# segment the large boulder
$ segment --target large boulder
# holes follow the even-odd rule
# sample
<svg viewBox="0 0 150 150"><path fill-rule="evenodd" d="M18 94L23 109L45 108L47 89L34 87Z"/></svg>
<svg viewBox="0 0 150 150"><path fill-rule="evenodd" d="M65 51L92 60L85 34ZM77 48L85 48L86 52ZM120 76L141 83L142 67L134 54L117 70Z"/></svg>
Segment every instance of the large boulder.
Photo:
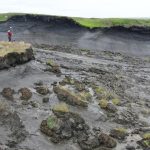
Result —
<svg viewBox="0 0 150 150"><path fill-rule="evenodd" d="M76 94L65 87L60 85L56 86L55 85L53 89L54 91L57 95L57 96L60 101L64 101L69 104L74 105L83 106L81 107L86 107L88 106L88 102L79 95Z"/></svg>
<svg viewBox="0 0 150 150"><path fill-rule="evenodd" d="M31 60L34 59L33 51L31 45L27 43L21 42L0 42L0 69L3 69L8 68L12 66L16 66L18 64L22 64Z"/></svg>

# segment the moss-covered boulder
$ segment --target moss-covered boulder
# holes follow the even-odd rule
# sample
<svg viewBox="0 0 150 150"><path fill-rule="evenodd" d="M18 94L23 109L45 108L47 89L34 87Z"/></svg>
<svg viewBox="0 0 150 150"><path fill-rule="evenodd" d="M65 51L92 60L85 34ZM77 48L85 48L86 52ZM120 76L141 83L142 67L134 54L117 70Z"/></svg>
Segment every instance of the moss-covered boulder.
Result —
<svg viewBox="0 0 150 150"><path fill-rule="evenodd" d="M116 129L112 129L110 133L111 136L115 138L120 140L124 140L125 138L128 134L126 129L124 128L114 128Z"/></svg>
<svg viewBox="0 0 150 150"><path fill-rule="evenodd" d="M57 95L57 96L60 101L64 101L69 104L74 105L76 105L86 107L88 106L88 102L86 100L82 100L84 99L80 96L71 91L65 87L60 85L56 86L55 85L53 89L54 91Z"/></svg>
<svg viewBox="0 0 150 150"><path fill-rule="evenodd" d="M67 84L72 85L76 84L75 83L75 79L74 79L70 76L65 76L65 77L59 84L63 86Z"/></svg>
<svg viewBox="0 0 150 150"><path fill-rule="evenodd" d="M10 88L4 88L1 93L3 97L4 97L9 100L13 100L14 98L13 99L14 90Z"/></svg>
<svg viewBox="0 0 150 150"><path fill-rule="evenodd" d="M1 41L0 44L0 69L8 68L12 66L16 66L18 64L22 64L31 60L34 59L33 51L31 45L32 44L21 42L5 42Z"/></svg>
<svg viewBox="0 0 150 150"><path fill-rule="evenodd" d="M32 91L31 93L30 89L26 88L21 88L19 91L19 93L21 93L20 99L23 100L29 100L32 96Z"/></svg>
<svg viewBox="0 0 150 150"><path fill-rule="evenodd" d="M71 138L77 138L84 134L86 134L88 129L87 125L85 123L84 119L78 114L70 112L65 112L66 113L61 114L57 113L54 115L49 116L47 119L42 121L40 128L43 133L50 137L51 141L55 143L58 143L65 140L69 140ZM62 112L62 109L60 111L60 106L56 105L55 107L54 105L54 110L56 110ZM63 111L64 112L64 109Z"/></svg>
<svg viewBox="0 0 150 150"><path fill-rule="evenodd" d="M69 109L68 105L65 103L61 103L54 105L54 107L52 109L53 113L57 116L62 116L66 113L69 113L70 112Z"/></svg>
<svg viewBox="0 0 150 150"><path fill-rule="evenodd" d="M104 146L105 147L112 148L116 147L117 143L115 140L116 139L114 139L108 135L104 133L101 133L99 136L99 138L100 144Z"/></svg>

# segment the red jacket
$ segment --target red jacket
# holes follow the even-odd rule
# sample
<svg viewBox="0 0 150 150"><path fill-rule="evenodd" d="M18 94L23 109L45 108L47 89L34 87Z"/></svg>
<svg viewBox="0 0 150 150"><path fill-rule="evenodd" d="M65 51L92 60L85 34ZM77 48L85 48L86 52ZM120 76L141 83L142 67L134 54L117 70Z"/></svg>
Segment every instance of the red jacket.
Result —
<svg viewBox="0 0 150 150"><path fill-rule="evenodd" d="M10 31L7 32L9 38L10 37L12 36L12 32Z"/></svg>

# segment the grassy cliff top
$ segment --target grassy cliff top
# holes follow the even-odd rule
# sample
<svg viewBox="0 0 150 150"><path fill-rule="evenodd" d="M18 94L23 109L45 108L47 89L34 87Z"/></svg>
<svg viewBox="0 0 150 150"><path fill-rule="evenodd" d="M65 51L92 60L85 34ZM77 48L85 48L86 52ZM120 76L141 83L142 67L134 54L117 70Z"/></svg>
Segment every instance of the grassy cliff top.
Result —
<svg viewBox="0 0 150 150"><path fill-rule="evenodd" d="M108 19L104 18L103 19L95 18L86 18L72 17L68 17L66 18L71 19L76 23L82 26L90 28L96 28L100 27L98 28L106 27L121 26L126 27L137 26L142 27L146 26L150 27L150 19L135 19L119 18L106 18ZM0 14L0 22L5 21L6 21L13 16L20 15L20 16L22 15L26 15L22 13L6 13L4 14ZM41 16L48 16L46 15L38 15ZM34 15L34 16L37 14L31 14L29 15ZM54 17L58 17L62 18L60 16L56 16Z"/></svg>
<svg viewBox="0 0 150 150"><path fill-rule="evenodd" d="M73 20L82 26L91 28L102 27L106 27L121 26L125 27L138 26L142 27L143 26L149 26L150 28L150 19L131 19L115 18L105 19L89 18L72 18Z"/></svg>
<svg viewBox="0 0 150 150"><path fill-rule="evenodd" d="M8 42L0 41L0 57L3 57L9 53L11 53L15 52L19 53L26 52L24 51L32 46L28 43L20 42Z"/></svg>

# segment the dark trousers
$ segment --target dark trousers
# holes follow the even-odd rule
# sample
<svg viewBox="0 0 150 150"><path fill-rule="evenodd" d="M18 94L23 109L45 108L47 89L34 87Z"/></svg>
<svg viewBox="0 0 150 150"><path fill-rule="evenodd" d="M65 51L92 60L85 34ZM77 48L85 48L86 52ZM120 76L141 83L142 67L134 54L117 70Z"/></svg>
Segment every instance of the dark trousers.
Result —
<svg viewBox="0 0 150 150"><path fill-rule="evenodd" d="M10 36L8 36L8 41L11 42L12 41L12 37Z"/></svg>

